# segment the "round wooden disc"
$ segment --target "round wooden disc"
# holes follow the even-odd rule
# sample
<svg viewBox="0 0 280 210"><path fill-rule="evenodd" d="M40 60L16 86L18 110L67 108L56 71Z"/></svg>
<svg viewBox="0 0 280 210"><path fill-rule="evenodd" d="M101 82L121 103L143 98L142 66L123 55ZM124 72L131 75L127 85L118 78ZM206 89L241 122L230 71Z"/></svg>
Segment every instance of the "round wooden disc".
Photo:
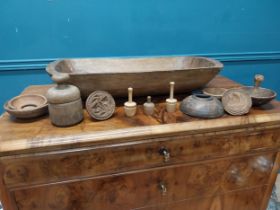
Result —
<svg viewBox="0 0 280 210"><path fill-rule="evenodd" d="M86 101L86 107L87 111L91 117L97 120L105 120L111 117L113 114L115 110L116 105L115 104L114 97L113 99L112 95L105 91L94 91L94 92L90 94Z"/></svg>
<svg viewBox="0 0 280 210"><path fill-rule="evenodd" d="M247 114L252 106L252 100L250 96L245 92L239 89L231 89L227 91L223 94L222 101L224 108L229 114L234 115L240 115Z"/></svg>

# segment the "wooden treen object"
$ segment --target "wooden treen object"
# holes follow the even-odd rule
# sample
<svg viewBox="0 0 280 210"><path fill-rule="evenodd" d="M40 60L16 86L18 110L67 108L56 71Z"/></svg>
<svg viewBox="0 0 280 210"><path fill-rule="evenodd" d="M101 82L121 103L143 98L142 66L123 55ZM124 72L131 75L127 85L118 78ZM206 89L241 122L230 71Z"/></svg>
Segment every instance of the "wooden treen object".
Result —
<svg viewBox="0 0 280 210"><path fill-rule="evenodd" d="M143 105L144 113L147 115L152 115L154 113L155 105L152 101L152 100L151 96L147 96L147 100Z"/></svg>
<svg viewBox="0 0 280 210"><path fill-rule="evenodd" d="M241 88L242 90L246 92L251 96L252 100L254 106L259 106L268 103L275 98L276 98L277 94L275 91L266 88L262 88L261 85L261 84L264 80L264 76L259 74L257 74L256 76L255 74L254 80L255 86L246 86Z"/></svg>
<svg viewBox="0 0 280 210"><path fill-rule="evenodd" d="M133 89L134 88L130 87L128 89L128 101L124 103L124 107L125 115L128 117L132 117L136 114L137 108L137 103L133 101Z"/></svg>
<svg viewBox="0 0 280 210"><path fill-rule="evenodd" d="M29 119L39 117L43 115L48 113L48 105L46 97L42 95L36 94L24 94L26 95L22 95L14 97L4 104L4 108L10 115L20 119Z"/></svg>
<svg viewBox="0 0 280 210"><path fill-rule="evenodd" d="M82 97L85 99L94 91L99 90L103 90L107 91L115 97L126 97L126 89L129 87L133 87L135 91L135 96L159 95L168 94L168 89L166 85L170 81L176 82L176 93L182 93L199 88L205 85L218 74L223 67L223 64L216 60L204 57L172 56L171 57L121 58L102 58L72 59L59 60L49 64L46 69L50 75L58 75L62 73L70 75L67 82L76 86L81 90Z"/></svg>
<svg viewBox="0 0 280 210"><path fill-rule="evenodd" d="M240 89L231 89L227 91L223 94L222 101L224 108L229 114L234 115L242 115L247 114L250 110L252 106L252 100L249 94L244 91L243 91Z"/></svg>
<svg viewBox="0 0 280 210"><path fill-rule="evenodd" d="M175 98L174 97L174 92L175 82L171 82L169 83L170 85L170 89L169 98L166 99L166 108L167 112L175 112L176 110L177 103L177 99Z"/></svg>
<svg viewBox="0 0 280 210"><path fill-rule="evenodd" d="M62 127L74 125L82 121L84 117L83 114L83 109L81 97L79 89L75 86L67 84L66 82L70 75L63 73L52 75L52 79L57 83L57 86L49 88L46 94L48 102L48 108L50 116L51 121L54 125Z"/></svg>
<svg viewBox="0 0 280 210"><path fill-rule="evenodd" d="M104 120L108 119L114 114L115 110L115 101L113 97L107 92L103 91L95 91L87 98L86 103L86 108L88 112L91 117L97 120Z"/></svg>

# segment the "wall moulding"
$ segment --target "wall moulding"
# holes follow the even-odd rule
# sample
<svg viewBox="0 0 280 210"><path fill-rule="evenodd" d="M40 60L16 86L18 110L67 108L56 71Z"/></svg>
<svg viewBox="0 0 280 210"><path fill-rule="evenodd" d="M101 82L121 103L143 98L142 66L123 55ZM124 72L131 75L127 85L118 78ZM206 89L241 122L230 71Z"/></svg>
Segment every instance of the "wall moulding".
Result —
<svg viewBox="0 0 280 210"><path fill-rule="evenodd" d="M280 51L267 51L265 52L252 52L230 53L212 53L192 54L188 54L188 56L201 56L210 57L218 60L222 62L239 62L262 61L280 61ZM15 60L0 60L0 71L4 71L35 70L44 70L47 64L53 61L59 59L57 58L52 58L48 59L37 59ZM171 55L174 56L185 56L182 54L178 54L180 55ZM158 56L170 56L165 54L163 55L155 55ZM123 57L128 57L126 56L120 56ZM153 56L151 55L146 55L149 56ZM113 57L115 56L111 56L109 57ZM133 56L131 57L135 57L137 56Z"/></svg>

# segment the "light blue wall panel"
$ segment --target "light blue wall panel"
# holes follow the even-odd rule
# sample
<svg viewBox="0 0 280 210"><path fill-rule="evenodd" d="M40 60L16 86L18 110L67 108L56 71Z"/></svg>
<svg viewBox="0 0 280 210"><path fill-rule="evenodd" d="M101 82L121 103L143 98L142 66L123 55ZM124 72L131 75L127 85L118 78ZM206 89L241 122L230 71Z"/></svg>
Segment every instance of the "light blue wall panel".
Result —
<svg viewBox="0 0 280 210"><path fill-rule="evenodd" d="M263 87L272 89L276 91L280 94L280 60L276 60L278 61L252 61L228 63L228 62L224 63L225 65L225 69L221 73L221 74L230 78L242 84L251 86L254 85L254 75L257 74L261 74L265 76L265 80L262 84ZM278 94L278 99L280 99L279 95Z"/></svg>
<svg viewBox="0 0 280 210"><path fill-rule="evenodd" d="M214 0L210 1L200 0L81 0L11 0L5 1L1 0L0 5L0 60L29 59L36 59L68 57L115 56L179 54L231 53L250 52L263 52L280 51L280 15L279 11L280 1L276 0L257 1L253 0Z"/></svg>

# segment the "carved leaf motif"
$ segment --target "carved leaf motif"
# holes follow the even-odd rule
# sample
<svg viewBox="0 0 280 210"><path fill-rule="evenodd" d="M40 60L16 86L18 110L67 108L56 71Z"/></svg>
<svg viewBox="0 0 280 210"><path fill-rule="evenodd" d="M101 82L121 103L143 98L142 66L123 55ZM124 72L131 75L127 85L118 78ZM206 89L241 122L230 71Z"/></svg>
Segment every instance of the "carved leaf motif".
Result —
<svg viewBox="0 0 280 210"><path fill-rule="evenodd" d="M89 96L86 102L86 106L87 110L91 117L98 120L105 120L111 117L115 110L115 102L112 96L108 93L104 91L95 91Z"/></svg>

